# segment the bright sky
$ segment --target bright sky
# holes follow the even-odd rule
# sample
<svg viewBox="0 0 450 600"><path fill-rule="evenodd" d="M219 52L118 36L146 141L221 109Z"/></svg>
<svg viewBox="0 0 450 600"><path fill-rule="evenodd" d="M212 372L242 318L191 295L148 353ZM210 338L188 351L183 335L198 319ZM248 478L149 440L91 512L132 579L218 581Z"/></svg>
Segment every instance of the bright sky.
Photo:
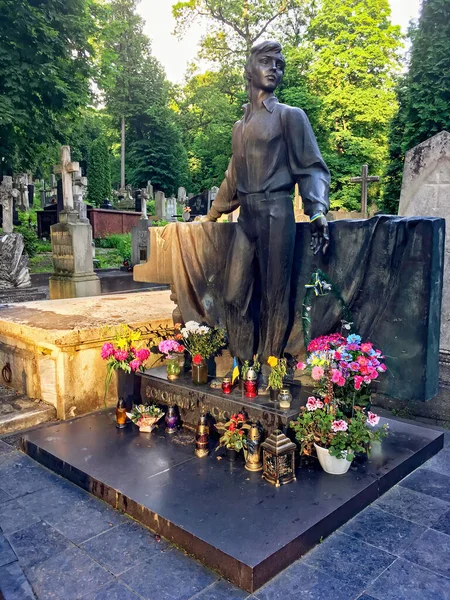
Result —
<svg viewBox="0 0 450 600"><path fill-rule="evenodd" d="M171 11L172 6L176 0L141 0L138 10L146 22L145 31L152 41L153 54L165 68L167 77L171 81L175 83L182 83L187 65L194 60L198 49L198 42L203 32L204 26L197 25L191 28L180 42L173 34L175 23ZM406 31L409 20L418 16L420 4L420 0L390 0L392 11L392 22L401 26L403 31Z"/></svg>

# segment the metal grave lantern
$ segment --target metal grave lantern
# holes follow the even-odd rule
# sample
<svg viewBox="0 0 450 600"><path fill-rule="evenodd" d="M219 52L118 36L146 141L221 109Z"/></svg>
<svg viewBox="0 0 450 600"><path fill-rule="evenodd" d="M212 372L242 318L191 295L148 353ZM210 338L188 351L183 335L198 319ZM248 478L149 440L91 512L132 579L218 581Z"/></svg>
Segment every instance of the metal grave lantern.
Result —
<svg viewBox="0 0 450 600"><path fill-rule="evenodd" d="M283 484L286 484L296 480L295 473L295 455L296 445L288 439L286 435L276 429L261 445L263 456L263 470L262 477L267 481L277 487Z"/></svg>

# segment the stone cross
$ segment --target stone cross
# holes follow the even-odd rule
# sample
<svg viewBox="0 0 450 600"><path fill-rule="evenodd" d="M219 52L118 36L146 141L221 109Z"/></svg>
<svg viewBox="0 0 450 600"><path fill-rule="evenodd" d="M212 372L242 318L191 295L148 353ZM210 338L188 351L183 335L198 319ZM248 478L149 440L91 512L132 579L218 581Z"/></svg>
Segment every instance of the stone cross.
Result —
<svg viewBox="0 0 450 600"><path fill-rule="evenodd" d="M83 222L88 222L87 215L87 206L84 201L84 197L87 189L87 178L82 176L82 172L80 168L75 174L73 178L72 187L72 191L74 203L74 209L78 212L80 220Z"/></svg>
<svg viewBox="0 0 450 600"><path fill-rule="evenodd" d="M78 162L71 162L70 151L70 146L61 146L61 163L54 167L54 172L61 174L63 194L63 199L64 211L69 212L74 211L74 207L72 187L72 173L79 171L80 167Z"/></svg>
<svg viewBox="0 0 450 600"><path fill-rule="evenodd" d="M367 203L368 187L368 183L373 182L378 182L381 178L377 176L368 176L368 165L363 165L361 171L361 176L349 178L351 183L361 183L361 211L364 217L368 217L368 207Z"/></svg>
<svg viewBox="0 0 450 600"><path fill-rule="evenodd" d="M13 181L11 176L4 176L2 183L0 186L0 203L3 208L2 216L3 214L3 233L7 234L13 232L13 214L14 198L19 197L19 190L13 188Z"/></svg>

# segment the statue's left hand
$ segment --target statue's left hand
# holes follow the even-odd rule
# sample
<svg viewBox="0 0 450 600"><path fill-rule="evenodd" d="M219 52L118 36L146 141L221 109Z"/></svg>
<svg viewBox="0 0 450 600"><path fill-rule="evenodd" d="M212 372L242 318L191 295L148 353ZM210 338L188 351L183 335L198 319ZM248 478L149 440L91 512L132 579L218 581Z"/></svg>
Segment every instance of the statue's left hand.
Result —
<svg viewBox="0 0 450 600"><path fill-rule="evenodd" d="M325 254L328 248L329 244L329 235L328 224L326 219L323 214L322 216L316 219L310 224L311 230L311 243L310 245L314 255L318 253L321 249L323 254Z"/></svg>

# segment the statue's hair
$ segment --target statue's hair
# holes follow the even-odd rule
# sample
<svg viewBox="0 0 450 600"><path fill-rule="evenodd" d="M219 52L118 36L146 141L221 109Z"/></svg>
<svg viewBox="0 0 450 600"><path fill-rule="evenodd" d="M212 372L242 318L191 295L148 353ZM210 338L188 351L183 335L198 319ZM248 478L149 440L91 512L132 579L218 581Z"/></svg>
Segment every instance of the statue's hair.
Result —
<svg viewBox="0 0 450 600"><path fill-rule="evenodd" d="M267 40L254 45L251 49L250 54L247 60L245 68L245 73L247 81L251 80L250 79L250 75L251 67L252 63L258 55L265 53L278 53L283 63L283 67L285 65L285 61L284 57L282 53L282 48L280 43L274 40Z"/></svg>

